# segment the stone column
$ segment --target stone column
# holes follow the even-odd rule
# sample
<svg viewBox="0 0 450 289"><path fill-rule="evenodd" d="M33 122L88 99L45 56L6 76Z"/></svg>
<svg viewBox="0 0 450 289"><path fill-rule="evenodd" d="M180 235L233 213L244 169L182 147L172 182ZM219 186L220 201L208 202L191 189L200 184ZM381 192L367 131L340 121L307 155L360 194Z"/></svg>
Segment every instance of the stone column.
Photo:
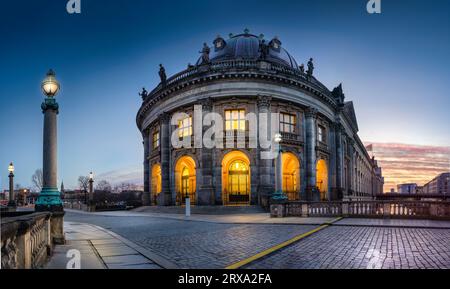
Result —
<svg viewBox="0 0 450 289"><path fill-rule="evenodd" d="M51 220L51 229L53 241L56 243L64 243L63 222L64 211L63 206L57 186L57 115L59 112L59 105L53 97L47 97L41 106L44 117L43 146L43 186L35 205L35 211L48 211L53 212Z"/></svg>
<svg viewBox="0 0 450 289"><path fill-rule="evenodd" d="M335 187L331 189L332 193L331 200L337 200L343 198L343 179L344 175L343 171L344 167L344 160L342 140L342 135L344 128L340 122L334 123L335 141L336 147L335 151L336 157L336 178Z"/></svg>
<svg viewBox="0 0 450 289"><path fill-rule="evenodd" d="M355 168L354 157L354 140L350 138L348 139L349 155L350 159L348 171L349 184L348 185L349 189L347 193L346 199L352 198L351 197L355 190L355 185L354 187L355 182L354 179L355 177L354 172Z"/></svg>
<svg viewBox="0 0 450 289"><path fill-rule="evenodd" d="M258 147L260 160L259 163L259 186L258 195L259 203L264 207L268 208L269 204L269 199L275 188L273 181L274 180L272 175L273 167L273 159L263 159L260 157L262 152L266 151L270 151L270 149L264 149L260 146ZM260 120L258 115L258 125L267 125L269 134L270 134L271 130L270 110L271 96L259 96L257 104L258 106L258 113L259 114L264 113L268 115L267 124L261 124L261 120ZM261 141L258 129L258 139L260 143ZM267 136L267 137L271 138L271 135Z"/></svg>
<svg viewBox="0 0 450 289"><path fill-rule="evenodd" d="M215 203L214 191L213 182L213 170L212 149L204 147L196 149L200 152L199 167L201 178L197 180L198 184L197 195L197 205L211 205ZM209 97L201 102L202 108L202 121L206 115L212 111L212 101ZM209 127L204 127L202 124L202 136Z"/></svg>
<svg viewBox="0 0 450 289"><path fill-rule="evenodd" d="M144 154L143 169L143 176L144 190L142 198L143 203L144 207L150 205L150 175L149 158L148 160L149 154L149 131L148 129L144 129L142 133L143 141Z"/></svg>
<svg viewBox="0 0 450 289"><path fill-rule="evenodd" d="M305 145L306 165L306 169L307 183L305 188L307 201L320 201L320 194L317 189L316 184L316 125L317 109L310 107L305 112L305 123L306 129L305 133L306 139Z"/></svg>
<svg viewBox="0 0 450 289"><path fill-rule="evenodd" d="M36 202L36 211L63 211L62 203L60 198L60 194L57 187L57 123L58 105L54 98L46 98L41 107L44 114L43 148L43 188Z"/></svg>
<svg viewBox="0 0 450 289"><path fill-rule="evenodd" d="M170 151L171 147L170 138L170 115L167 113L163 113L160 118L161 122L160 135L161 143L160 141L161 164L162 187L161 192L159 199L159 205L163 205L168 206L172 204L172 197L170 189Z"/></svg>

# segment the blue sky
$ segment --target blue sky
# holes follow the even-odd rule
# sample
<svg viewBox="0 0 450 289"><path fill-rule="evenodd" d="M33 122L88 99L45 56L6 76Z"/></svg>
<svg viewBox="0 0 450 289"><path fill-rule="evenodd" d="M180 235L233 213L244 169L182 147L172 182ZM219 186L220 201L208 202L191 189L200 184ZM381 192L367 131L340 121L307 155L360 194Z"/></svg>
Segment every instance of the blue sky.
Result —
<svg viewBox="0 0 450 289"><path fill-rule="evenodd" d="M382 0L382 15L368 15L365 9L367 0L266 1L248 0L206 1L82 0L82 14L70 16L65 9L67 0L11 1L1 0L0 5L0 80L0 134L1 138L0 161L0 187L7 188L7 164L12 160L16 167L16 181L23 185L30 185L33 171L42 165L42 123L40 82L49 68L54 68L63 88L57 98L60 104L59 127L59 181L64 180L66 186L75 187L77 177L92 170L98 174L129 172L141 167L142 161L142 140L135 123L135 116L141 102L138 92L142 86L152 89L158 82L158 64L163 62L169 75L184 69L188 62L195 63L203 42L211 43L217 34L241 33L246 27L254 34L262 33L268 38L278 36L287 50L301 63L311 57L315 58L316 76L331 89L342 81L347 100L353 100L359 123L361 139L366 142L397 143L437 146L450 146L448 85L450 78L450 1Z"/></svg>

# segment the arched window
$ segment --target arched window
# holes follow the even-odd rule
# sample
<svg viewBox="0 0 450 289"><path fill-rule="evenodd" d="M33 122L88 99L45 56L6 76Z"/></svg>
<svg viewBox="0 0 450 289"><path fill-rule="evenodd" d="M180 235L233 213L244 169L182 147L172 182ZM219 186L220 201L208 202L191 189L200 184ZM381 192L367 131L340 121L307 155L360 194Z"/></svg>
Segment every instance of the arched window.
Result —
<svg viewBox="0 0 450 289"><path fill-rule="evenodd" d="M282 153L282 172L283 176L282 183L282 188L283 192L287 195L289 200L299 200L300 182L300 164L298 158L292 153Z"/></svg>
<svg viewBox="0 0 450 289"><path fill-rule="evenodd" d="M196 188L196 170L195 161L189 156L182 156L177 162L175 166L175 179L177 202L178 204L182 204L185 202L186 196L190 196L191 203L195 203L196 195L195 196Z"/></svg>
<svg viewBox="0 0 450 289"><path fill-rule="evenodd" d="M237 151L232 151L225 155L222 161L222 200L225 205L248 205L250 202L250 162L247 156L243 152Z"/></svg>
<svg viewBox="0 0 450 289"><path fill-rule="evenodd" d="M151 189L152 203L156 204L156 200L157 196L161 193L162 188L162 184L161 167L159 164L155 164L152 166L151 177Z"/></svg>
<svg viewBox="0 0 450 289"><path fill-rule="evenodd" d="M316 171L316 186L320 193L320 200L323 201L327 200L328 188L328 173L327 164L325 160L321 159L317 162Z"/></svg>

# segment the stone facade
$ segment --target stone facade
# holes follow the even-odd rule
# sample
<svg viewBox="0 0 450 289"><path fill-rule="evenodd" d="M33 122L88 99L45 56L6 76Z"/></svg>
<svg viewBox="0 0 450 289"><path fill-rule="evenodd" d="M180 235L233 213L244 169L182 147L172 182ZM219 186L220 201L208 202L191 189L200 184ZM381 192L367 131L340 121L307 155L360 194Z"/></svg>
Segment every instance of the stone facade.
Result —
<svg viewBox="0 0 450 289"><path fill-rule="evenodd" d="M240 111L247 113L278 113L290 116L289 130L280 129L282 137L281 151L299 163L299 168L294 171L295 176L284 173L286 189L288 182L291 186L290 198L305 201L361 199L369 199L382 192L382 176L375 160L371 159L357 134L358 128L352 102L345 102L341 85L331 92L313 76L302 72L292 60L291 56L286 60L272 51L269 58L262 59L258 54L245 57L231 56L225 57L218 52L210 56L210 63L200 63L169 78L143 97L143 103L137 115L137 124L143 136L144 152L144 200L145 204L174 205L182 204L180 197L185 189L195 190L191 197L196 205L224 205L240 199L230 195L236 178L240 184L245 181L249 195L246 204L258 204L267 207L270 196L275 191L275 160L261 158L261 153L268 149L260 147L248 148L252 140L247 128L244 132L245 146L232 148L174 148L171 143L172 133L178 128L177 123L170 123L174 114L182 112L192 117L191 127L195 129L194 106L201 105L204 115L209 112L218 113L225 121L229 112ZM224 166L229 153L235 153L247 166L244 170L247 176L234 177ZM231 45L235 38L247 41L251 46L258 38L248 33L235 36L220 45ZM196 173L179 172L178 165L187 156ZM245 127L250 126L247 119ZM203 127L203 133L209 128ZM265 125L272 125L269 120Z"/></svg>

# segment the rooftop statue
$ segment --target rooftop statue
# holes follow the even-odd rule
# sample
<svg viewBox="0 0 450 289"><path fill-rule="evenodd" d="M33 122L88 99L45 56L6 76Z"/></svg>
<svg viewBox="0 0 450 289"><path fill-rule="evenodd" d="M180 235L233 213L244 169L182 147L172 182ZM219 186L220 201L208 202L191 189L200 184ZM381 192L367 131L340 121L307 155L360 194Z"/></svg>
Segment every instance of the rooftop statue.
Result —
<svg viewBox="0 0 450 289"><path fill-rule="evenodd" d="M260 41L259 49L260 55L260 59L265 60L267 57L269 53L269 45L267 44L266 43L264 39Z"/></svg>
<svg viewBox="0 0 450 289"><path fill-rule="evenodd" d="M145 87L142 88L142 92L137 94L140 94L138 95L142 97L142 99L145 99L147 97L148 93L146 89L145 88Z"/></svg>
<svg viewBox="0 0 450 289"><path fill-rule="evenodd" d="M332 94L334 98L339 102L337 103L343 104L344 102L345 96L343 92L342 83L340 84L332 90Z"/></svg>
<svg viewBox="0 0 450 289"><path fill-rule="evenodd" d="M165 84L167 79L167 78L166 74L165 69L161 63L160 65L159 74L161 81L162 84Z"/></svg>
<svg viewBox="0 0 450 289"><path fill-rule="evenodd" d="M302 73L306 72L305 71L305 68L304 64L301 64L299 68Z"/></svg>
<svg viewBox="0 0 450 289"><path fill-rule="evenodd" d="M314 69L313 58L310 58L310 59L307 64L308 68L307 73L310 77L311 75L312 77Z"/></svg>
<svg viewBox="0 0 450 289"><path fill-rule="evenodd" d="M202 55L202 63L200 64L208 64L210 61L209 55L210 53L210 49L208 45L206 44L208 43L204 43L203 46L203 48L201 52L200 52Z"/></svg>

